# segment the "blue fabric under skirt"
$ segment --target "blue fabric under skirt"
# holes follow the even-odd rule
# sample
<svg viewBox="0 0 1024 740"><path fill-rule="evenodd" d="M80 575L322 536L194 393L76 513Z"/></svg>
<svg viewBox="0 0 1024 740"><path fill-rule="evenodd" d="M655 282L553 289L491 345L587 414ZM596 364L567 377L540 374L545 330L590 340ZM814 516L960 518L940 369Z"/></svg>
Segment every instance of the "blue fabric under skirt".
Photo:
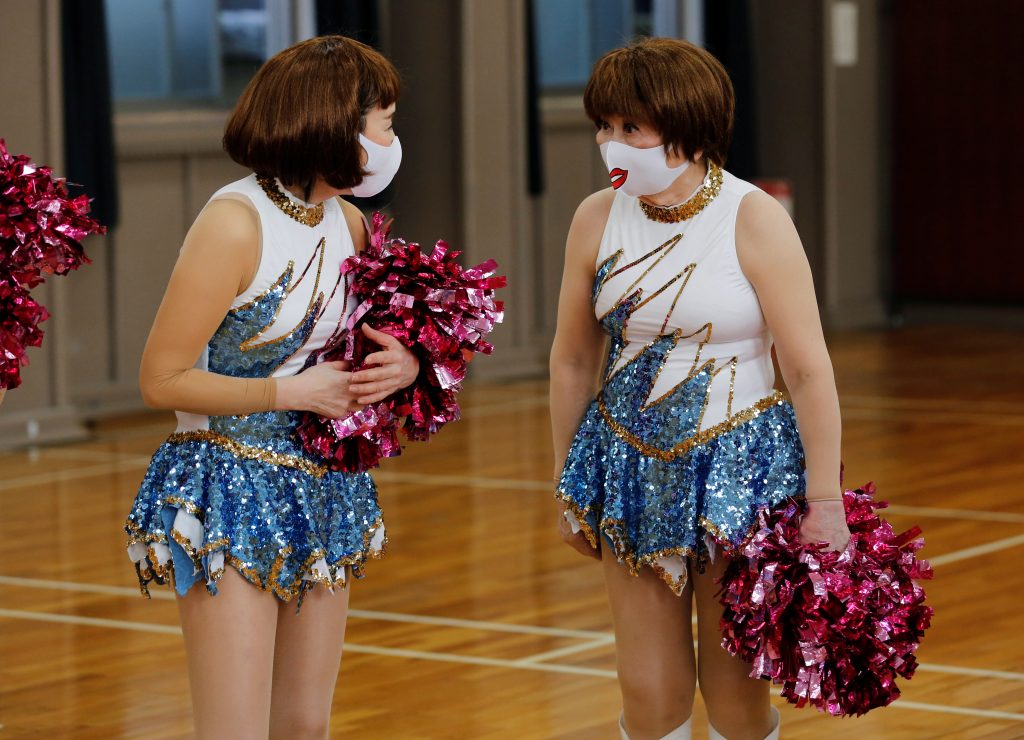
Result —
<svg viewBox="0 0 1024 740"><path fill-rule="evenodd" d="M692 431L672 453L644 441L619 424L599 398L590 404L574 440L559 483L557 496L567 507L570 522L581 530L596 549L600 531L618 559L636 575L644 564L656 571L679 594L687 584L687 561L701 571L717 549L726 553L742 545L752 532L759 509L779 507L787 498L804 496L805 486L803 453L792 406L778 393L706 431ZM662 434L648 435L655 443Z"/></svg>
<svg viewBox="0 0 1024 740"><path fill-rule="evenodd" d="M283 434L275 443L257 447L209 430L174 434L155 452L126 523L129 555L136 565L141 589L148 596L147 584L171 580L180 596L201 580L212 594L226 567L233 567L253 584L285 601L302 594L316 583L344 587L347 572L361 578L361 567L367 558L383 556L386 539L373 481L368 474L334 473L303 457L301 449Z"/></svg>

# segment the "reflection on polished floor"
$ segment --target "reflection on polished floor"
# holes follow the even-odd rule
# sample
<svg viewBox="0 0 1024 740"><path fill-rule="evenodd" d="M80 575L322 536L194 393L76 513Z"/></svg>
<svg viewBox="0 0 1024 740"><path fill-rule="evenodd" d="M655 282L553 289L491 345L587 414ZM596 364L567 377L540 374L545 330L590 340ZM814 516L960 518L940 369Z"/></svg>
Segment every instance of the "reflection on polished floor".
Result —
<svg viewBox="0 0 1024 740"><path fill-rule="evenodd" d="M615 738L619 702L610 625L599 567L563 546L556 536L549 481L551 461L545 382L467 387L463 421L384 465L377 475L391 543L388 558L368 565L366 578L354 585L348 644L335 699L332 730L340 738ZM1024 738L1024 641L1019 640L1024 532L1024 344L1021 333L952 328L835 335L830 340L844 414L844 451L848 483L877 480L880 496L893 502L888 517L896 527L923 526L936 576L927 589L937 615L920 653L921 670L895 705L858 719L838 720L780 705L785 738ZM0 737L188 738L190 717L184 658L174 607L166 590L155 588L152 602L140 599L120 528L150 455L173 426L168 414L149 414L102 423L90 442L0 456ZM703 737L703 709L697 704L695 737Z"/></svg>

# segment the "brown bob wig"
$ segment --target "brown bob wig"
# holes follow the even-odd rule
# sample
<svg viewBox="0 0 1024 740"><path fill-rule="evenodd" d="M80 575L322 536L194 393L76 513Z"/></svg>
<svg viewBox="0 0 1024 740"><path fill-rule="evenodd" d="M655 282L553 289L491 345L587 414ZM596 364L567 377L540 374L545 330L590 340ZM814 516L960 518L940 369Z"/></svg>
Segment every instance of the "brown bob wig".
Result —
<svg viewBox="0 0 1024 740"><path fill-rule="evenodd" d="M645 38L609 52L596 62L584 93L584 104L587 115L596 123L613 116L620 116L628 121L648 124L659 132L667 148L692 160L698 151L720 166L724 165L733 130L734 92L729 76L719 61L707 51L686 41L663 38Z"/></svg>
<svg viewBox="0 0 1024 740"><path fill-rule="evenodd" d="M364 115L376 107L386 108L397 100L400 87L399 76L393 65L381 54L360 42L337 35L309 39L282 51L267 61L257 72L240 97L225 129L222 146L234 161L264 176L277 177L284 183L305 188L307 196L317 176L333 188L346 189L358 184L366 174L361 167L358 137L364 126Z"/></svg>

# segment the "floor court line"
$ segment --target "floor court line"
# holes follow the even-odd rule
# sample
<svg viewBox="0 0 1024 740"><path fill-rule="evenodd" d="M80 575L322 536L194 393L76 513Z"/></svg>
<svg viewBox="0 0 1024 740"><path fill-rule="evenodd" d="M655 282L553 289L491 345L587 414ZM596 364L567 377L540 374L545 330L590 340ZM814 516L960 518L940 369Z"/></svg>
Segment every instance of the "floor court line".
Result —
<svg viewBox="0 0 1024 740"><path fill-rule="evenodd" d="M1024 545L1024 534L1006 538L989 543L963 549L928 559L932 566L939 566L968 559L1019 546Z"/></svg>
<svg viewBox="0 0 1024 740"><path fill-rule="evenodd" d="M579 639L592 641L613 639L611 633L601 631L569 629L541 626L401 613L371 610L349 609L349 616L370 620L398 622L465 629ZM138 588L40 579L0 575L0 585L127 597L141 598ZM151 597L156 600L173 601L175 597L170 590L150 589Z"/></svg>
<svg viewBox="0 0 1024 740"><path fill-rule="evenodd" d="M118 461L102 463L92 466L70 470L59 470L4 479L0 479L0 492L8 490L45 485L53 483L65 483L106 474L125 472L144 468L146 464L140 464L129 461Z"/></svg>
<svg viewBox="0 0 1024 740"><path fill-rule="evenodd" d="M518 660L517 662L525 664L543 662L555 658L564 657L591 650L608 646L614 644L614 636L610 634L605 638L576 645L572 645L529 656Z"/></svg>
<svg viewBox="0 0 1024 740"><path fill-rule="evenodd" d="M514 660L452 654L346 643L344 649L350 653L357 653L491 667L578 675L613 679L617 676L614 671L577 666L547 663L532 663ZM154 633L180 635L180 628L175 626L146 624L120 620L101 619L71 615L0 609L0 617L37 621L62 623ZM1024 722L1024 714L946 705L937 705L901 699L890 706L896 708L996 719L1018 722Z"/></svg>
<svg viewBox="0 0 1024 740"><path fill-rule="evenodd" d="M369 610L349 609L350 617L381 621L387 621L483 631L491 631L579 639L585 642L521 658L514 661L530 663L548 660L554 657L562 657L613 644L615 636L611 632L566 629L535 625L527 625ZM0 585L116 596L139 597L139 592L135 588L0 575ZM1024 673L930 663L918 665L918 671L944 673L1024 682ZM175 598L169 590L151 589L152 599L170 601ZM27 614L39 614L43 612L23 612Z"/></svg>
<svg viewBox="0 0 1024 740"><path fill-rule="evenodd" d="M1019 523L1024 524L1024 515L1011 512L983 511L936 507L927 507L908 505L893 504L879 511L884 517L885 511L896 515L917 516L932 518L964 519L978 521L1009 523Z"/></svg>

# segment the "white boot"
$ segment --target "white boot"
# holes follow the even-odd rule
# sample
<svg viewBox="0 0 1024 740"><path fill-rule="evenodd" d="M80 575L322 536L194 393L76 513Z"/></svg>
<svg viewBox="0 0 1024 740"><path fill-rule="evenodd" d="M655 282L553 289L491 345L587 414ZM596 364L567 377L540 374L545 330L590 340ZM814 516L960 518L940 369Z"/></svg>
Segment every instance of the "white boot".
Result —
<svg viewBox="0 0 1024 740"><path fill-rule="evenodd" d="M773 730L766 736L765 740L779 740L781 723L781 717L778 709L772 706L771 709L773 720Z"/></svg>
<svg viewBox="0 0 1024 740"><path fill-rule="evenodd" d="M663 736L660 740L691 740L691 718L684 723ZM629 736L626 731L624 723L624 716L620 714L619 727L622 740L630 740Z"/></svg>
<svg viewBox="0 0 1024 740"><path fill-rule="evenodd" d="M773 721L773 730L766 736L764 740L779 740L780 734L781 719L779 711L772 705L771 710ZM722 735L709 723L708 727L709 735L709 740L728 740Z"/></svg>
<svg viewBox="0 0 1024 740"><path fill-rule="evenodd" d="M691 740L691 723L692 717L684 723L671 731L660 739L662 740Z"/></svg>

